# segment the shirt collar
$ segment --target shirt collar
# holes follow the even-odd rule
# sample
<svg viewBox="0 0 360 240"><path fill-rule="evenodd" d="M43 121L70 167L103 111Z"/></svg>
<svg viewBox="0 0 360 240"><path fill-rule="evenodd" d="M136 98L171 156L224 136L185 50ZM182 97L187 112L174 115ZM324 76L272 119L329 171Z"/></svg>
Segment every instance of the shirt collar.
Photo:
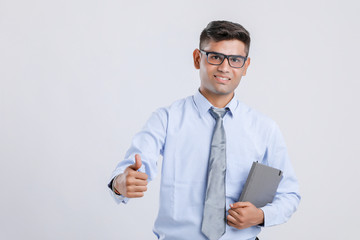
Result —
<svg viewBox="0 0 360 240"><path fill-rule="evenodd" d="M194 102L198 110L201 117L202 117L209 112L207 111L213 106L200 92L200 90L198 90L193 97ZM232 117L236 114L235 111L238 106L238 101L236 97L236 94L234 94L234 96L231 100L225 107L229 108L230 110L230 114Z"/></svg>

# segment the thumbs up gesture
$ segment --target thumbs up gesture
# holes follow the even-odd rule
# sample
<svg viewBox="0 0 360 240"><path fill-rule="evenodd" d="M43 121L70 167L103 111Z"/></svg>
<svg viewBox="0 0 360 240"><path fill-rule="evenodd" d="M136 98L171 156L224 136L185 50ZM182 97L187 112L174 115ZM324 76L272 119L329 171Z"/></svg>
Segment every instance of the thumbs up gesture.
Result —
<svg viewBox="0 0 360 240"><path fill-rule="evenodd" d="M122 195L129 198L139 198L144 196L144 193L147 189L147 180L148 176L146 173L138 172L137 170L141 167L142 163L141 158L139 154L135 154L135 163L126 168L124 172L117 177L116 176L114 186L116 190L117 191Z"/></svg>

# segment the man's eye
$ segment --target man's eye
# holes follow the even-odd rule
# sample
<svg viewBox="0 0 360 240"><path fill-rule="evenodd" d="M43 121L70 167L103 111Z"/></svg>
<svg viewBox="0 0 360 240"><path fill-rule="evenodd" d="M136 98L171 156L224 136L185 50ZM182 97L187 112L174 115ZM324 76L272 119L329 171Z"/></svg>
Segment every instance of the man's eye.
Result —
<svg viewBox="0 0 360 240"><path fill-rule="evenodd" d="M211 55L211 58L215 60L217 60L221 59L220 56L216 55Z"/></svg>
<svg viewBox="0 0 360 240"><path fill-rule="evenodd" d="M233 62L239 63L237 62L242 62L242 59L240 58L234 57L229 59Z"/></svg>

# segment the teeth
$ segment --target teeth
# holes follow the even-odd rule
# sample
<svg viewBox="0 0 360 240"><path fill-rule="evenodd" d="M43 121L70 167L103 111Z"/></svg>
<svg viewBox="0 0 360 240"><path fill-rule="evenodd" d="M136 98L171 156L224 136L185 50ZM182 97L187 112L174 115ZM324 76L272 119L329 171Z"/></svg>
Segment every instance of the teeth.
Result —
<svg viewBox="0 0 360 240"><path fill-rule="evenodd" d="M221 80L231 80L229 78L225 78L217 76L215 76Z"/></svg>

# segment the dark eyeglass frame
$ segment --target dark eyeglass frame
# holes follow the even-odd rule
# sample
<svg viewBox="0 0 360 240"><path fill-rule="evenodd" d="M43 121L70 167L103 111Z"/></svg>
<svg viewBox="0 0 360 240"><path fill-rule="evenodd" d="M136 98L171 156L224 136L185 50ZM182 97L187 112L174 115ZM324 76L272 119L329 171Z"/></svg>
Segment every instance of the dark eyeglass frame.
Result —
<svg viewBox="0 0 360 240"><path fill-rule="evenodd" d="M229 64L232 68L242 68L244 65L248 57L246 55L246 57L239 55L226 55L222 53L214 52L213 51L209 52L201 49L199 49L201 53L205 53L207 57L207 62L212 65L217 65L217 66L222 64L225 59L227 59ZM222 63L217 64L211 63L209 62L208 57L209 54L216 54L222 56L223 56L223 58L221 62ZM244 61L241 67L235 67L231 65L229 58L232 58L230 57L241 58L244 60Z"/></svg>

